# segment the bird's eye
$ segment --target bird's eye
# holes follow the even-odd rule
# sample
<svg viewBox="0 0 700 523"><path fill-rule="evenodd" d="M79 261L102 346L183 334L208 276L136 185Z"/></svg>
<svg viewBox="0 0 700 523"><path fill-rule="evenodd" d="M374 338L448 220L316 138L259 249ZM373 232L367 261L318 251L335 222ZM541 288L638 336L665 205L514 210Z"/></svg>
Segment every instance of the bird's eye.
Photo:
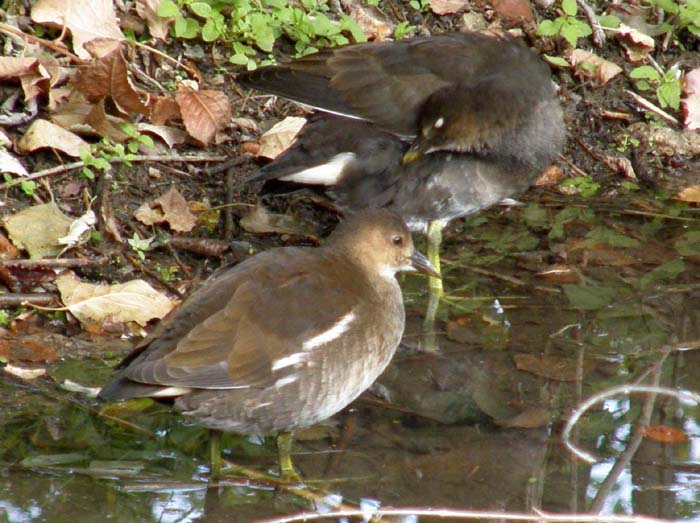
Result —
<svg viewBox="0 0 700 523"><path fill-rule="evenodd" d="M391 240L393 245L397 246L401 246L403 243L403 238L399 235L395 235L397 236L393 236Z"/></svg>

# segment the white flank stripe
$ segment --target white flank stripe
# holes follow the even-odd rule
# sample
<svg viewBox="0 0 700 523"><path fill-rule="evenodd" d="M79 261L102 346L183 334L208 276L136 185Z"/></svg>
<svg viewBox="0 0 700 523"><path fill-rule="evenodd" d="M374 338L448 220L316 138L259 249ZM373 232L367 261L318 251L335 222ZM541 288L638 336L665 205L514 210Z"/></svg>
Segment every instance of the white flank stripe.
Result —
<svg viewBox="0 0 700 523"><path fill-rule="evenodd" d="M280 178L281 180L299 183L322 185L335 185L340 179L342 172L346 165L355 159L355 154L347 152L338 154L327 163L291 174Z"/></svg>
<svg viewBox="0 0 700 523"><path fill-rule="evenodd" d="M277 380L274 385L275 388L279 388L297 381L298 377L299 376L293 375L292 376L288 376Z"/></svg>
<svg viewBox="0 0 700 523"><path fill-rule="evenodd" d="M271 370L277 370L289 366L294 365L300 362L304 359L306 355L302 352L298 352L274 361L272 364Z"/></svg>
<svg viewBox="0 0 700 523"><path fill-rule="evenodd" d="M150 397L169 397L180 396L188 393L193 389L188 387L180 387L172 386L160 390L155 393L151 394L150 393Z"/></svg>
<svg viewBox="0 0 700 523"><path fill-rule="evenodd" d="M355 318L355 313L352 311L344 316L329 329L307 340L303 344L303 350L308 351L328 343L338 338L350 328L350 325Z"/></svg>

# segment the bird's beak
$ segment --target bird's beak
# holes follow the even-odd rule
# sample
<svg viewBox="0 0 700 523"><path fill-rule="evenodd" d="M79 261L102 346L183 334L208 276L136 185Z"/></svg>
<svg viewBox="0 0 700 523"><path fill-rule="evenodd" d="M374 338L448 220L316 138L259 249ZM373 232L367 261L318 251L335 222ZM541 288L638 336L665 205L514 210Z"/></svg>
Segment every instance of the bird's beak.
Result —
<svg viewBox="0 0 700 523"><path fill-rule="evenodd" d="M402 164L405 165L416 161L422 157L427 151L429 147L429 144L423 141L422 137L417 137L408 150L404 155L402 159Z"/></svg>
<svg viewBox="0 0 700 523"><path fill-rule="evenodd" d="M441 275L432 263L420 252L416 251L411 258L411 266L417 271L435 278L441 279Z"/></svg>

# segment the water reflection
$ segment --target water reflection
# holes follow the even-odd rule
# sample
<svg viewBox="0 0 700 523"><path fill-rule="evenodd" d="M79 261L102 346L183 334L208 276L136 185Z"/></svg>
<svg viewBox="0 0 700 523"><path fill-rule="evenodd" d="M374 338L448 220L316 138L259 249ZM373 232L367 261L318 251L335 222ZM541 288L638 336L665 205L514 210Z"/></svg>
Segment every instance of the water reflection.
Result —
<svg viewBox="0 0 700 523"><path fill-rule="evenodd" d="M603 236L598 224L578 223L565 239L555 238L510 211L507 219L497 210L486 225L448 235L445 268L450 306L442 309L441 355L415 352L420 333L423 281L406 278L409 323L402 350L375 390L324 426L300 435L294 461L320 499L330 494L351 506L406 505L518 511L582 512L597 507L605 513L637 514L700 522L700 407L659 396L651 405L646 395L616 396L596 406L581 419L572 432L574 443L600 457L592 466L573 458L562 446L559 434L573 407L596 392L621 384L657 382L665 386L700 391L700 319L697 258L686 254L682 271L666 265L685 230L663 222L654 229L655 238L669 238L664 245L635 247L591 246L589 232ZM120 415L145 430L139 433L97 412L100 405L79 395L71 395L44 381L22 386L5 375L0 381L0 521L101 522L245 522L314 508L314 504L296 494L242 480L228 481L217 488L206 488L206 433L157 405ZM270 443L230 437L228 458L261 472L274 467L275 455ZM86 386L102 383L110 369L98 358L76 362L65 360L49 367L49 374L59 380L68 376ZM635 424L647 414L651 425L676 429L689 441L662 441L640 436ZM578 283L563 283L542 274L542 266L561 262L566 250L565 262L576 266ZM516 227L527 228L527 249L496 250L498 234L521 239L525 236L507 232ZM617 216L614 229L638 238L644 220L622 222ZM636 440L637 448L626 462L625 454ZM586 264L579 259L588 250Z"/></svg>

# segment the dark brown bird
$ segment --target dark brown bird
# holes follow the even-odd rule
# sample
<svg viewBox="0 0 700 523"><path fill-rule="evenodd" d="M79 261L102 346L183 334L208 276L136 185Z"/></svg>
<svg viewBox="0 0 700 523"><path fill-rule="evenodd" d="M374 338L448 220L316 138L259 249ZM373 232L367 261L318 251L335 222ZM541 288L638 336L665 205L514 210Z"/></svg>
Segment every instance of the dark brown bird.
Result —
<svg viewBox="0 0 700 523"><path fill-rule="evenodd" d="M207 428L246 434L265 434L309 426L335 414L368 388L386 367L399 344L404 328L404 311L401 291L394 276L397 271L417 270L435 275L435 270L423 255L415 251L409 230L400 216L384 209L359 213L340 224L322 248L287 247L272 249L215 273L121 363L118 375L100 391L100 398L111 401L136 397L175 398L174 407ZM294 473L281 445L281 471L288 476Z"/></svg>
<svg viewBox="0 0 700 523"><path fill-rule="evenodd" d="M414 231L429 231L428 257L439 269L439 248L442 227L452 219L476 212L525 191L561 150L565 137L562 113L547 65L532 51L513 38L471 32L415 38L401 41L351 45L322 51L282 65L266 67L238 75L240 84L305 104L324 112L310 119L292 147L252 177L257 180L278 180L323 186L344 213L365 208L385 207L400 213ZM434 290L441 295L440 284Z"/></svg>

